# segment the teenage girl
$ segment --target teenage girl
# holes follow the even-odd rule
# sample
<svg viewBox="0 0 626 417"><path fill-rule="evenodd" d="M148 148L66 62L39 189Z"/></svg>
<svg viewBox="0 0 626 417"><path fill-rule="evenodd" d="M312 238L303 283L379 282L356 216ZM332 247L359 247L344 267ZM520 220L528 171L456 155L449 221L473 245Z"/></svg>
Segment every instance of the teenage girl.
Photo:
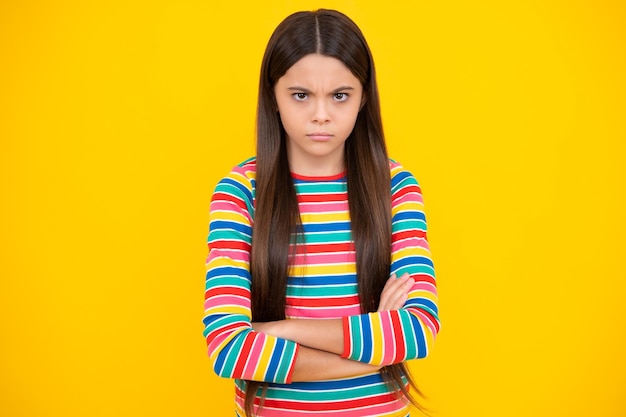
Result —
<svg viewBox="0 0 626 417"><path fill-rule="evenodd" d="M405 365L406 360L426 357L439 330L435 277L427 240L421 191L414 177L386 154L373 59L361 31L348 17L336 11L298 12L286 18L271 36L262 62L257 115L257 155L235 167L216 187L211 204L206 282L204 328L209 356L218 375L236 380L236 416L407 416L416 390Z"/></svg>

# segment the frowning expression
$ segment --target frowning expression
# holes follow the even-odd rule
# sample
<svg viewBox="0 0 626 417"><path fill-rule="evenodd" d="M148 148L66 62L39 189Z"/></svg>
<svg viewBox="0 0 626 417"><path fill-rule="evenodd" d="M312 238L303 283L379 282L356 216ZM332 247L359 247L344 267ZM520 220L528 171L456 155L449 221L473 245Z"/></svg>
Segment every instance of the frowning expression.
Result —
<svg viewBox="0 0 626 417"><path fill-rule="evenodd" d="M291 170L298 174L315 176L336 174L342 172L345 141L353 130L362 102L363 90L360 82L340 60L319 54L310 54L297 61L277 82L274 89L278 110L287 138L287 151Z"/></svg>

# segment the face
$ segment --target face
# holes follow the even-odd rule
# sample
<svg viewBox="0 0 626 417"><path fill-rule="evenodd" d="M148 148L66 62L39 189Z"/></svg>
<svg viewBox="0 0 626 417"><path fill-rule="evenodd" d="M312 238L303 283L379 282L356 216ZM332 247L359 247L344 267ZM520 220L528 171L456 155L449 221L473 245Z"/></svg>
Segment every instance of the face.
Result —
<svg viewBox="0 0 626 417"><path fill-rule="evenodd" d="M335 58L316 54L310 54L297 61L277 82L274 89L278 110L287 138L287 150L291 171L297 174L309 176L324 176L337 174L343 172L344 168L343 158L345 141L353 130L362 101L363 91L361 83L342 62Z"/></svg>

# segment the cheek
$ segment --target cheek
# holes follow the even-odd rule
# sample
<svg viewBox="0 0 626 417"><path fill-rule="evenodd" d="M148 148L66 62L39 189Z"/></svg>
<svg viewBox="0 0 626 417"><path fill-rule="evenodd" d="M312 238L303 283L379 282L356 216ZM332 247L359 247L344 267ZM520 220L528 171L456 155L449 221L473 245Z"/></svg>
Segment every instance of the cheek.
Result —
<svg viewBox="0 0 626 417"><path fill-rule="evenodd" d="M279 109L279 114L283 125L289 125L293 123L295 117L294 112L287 108L283 108L285 107Z"/></svg>
<svg viewBox="0 0 626 417"><path fill-rule="evenodd" d="M354 126L358 117L359 112L359 108L358 106L353 108L348 112L344 113L341 118L342 124L344 125L346 129L350 129L351 130Z"/></svg>
<svg viewBox="0 0 626 417"><path fill-rule="evenodd" d="M303 121L300 112L295 111L292 109L287 109L283 108L280 112L280 117L283 128L288 135L293 135L297 133L302 127L304 122Z"/></svg>

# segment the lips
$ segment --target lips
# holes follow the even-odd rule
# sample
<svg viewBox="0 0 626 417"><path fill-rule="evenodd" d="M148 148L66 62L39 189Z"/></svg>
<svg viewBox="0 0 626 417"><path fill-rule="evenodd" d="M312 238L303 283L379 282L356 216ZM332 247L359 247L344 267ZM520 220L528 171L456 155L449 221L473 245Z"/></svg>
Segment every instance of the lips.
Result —
<svg viewBox="0 0 626 417"><path fill-rule="evenodd" d="M330 140L333 136L332 134L325 132L315 132L311 133L306 135L306 136L313 140L318 141L326 141Z"/></svg>

